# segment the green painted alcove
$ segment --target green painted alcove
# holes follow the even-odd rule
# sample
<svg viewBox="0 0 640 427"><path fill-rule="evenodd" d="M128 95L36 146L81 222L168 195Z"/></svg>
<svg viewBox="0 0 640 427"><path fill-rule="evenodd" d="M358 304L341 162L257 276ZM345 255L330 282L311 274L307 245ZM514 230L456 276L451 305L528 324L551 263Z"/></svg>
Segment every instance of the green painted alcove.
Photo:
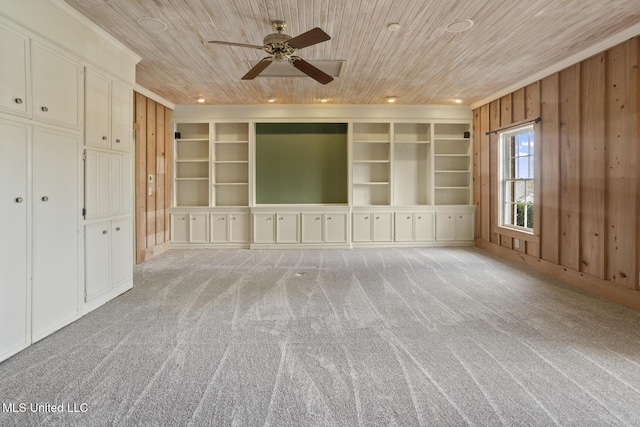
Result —
<svg viewBox="0 0 640 427"><path fill-rule="evenodd" d="M256 204L348 204L348 156L347 123L256 123Z"/></svg>

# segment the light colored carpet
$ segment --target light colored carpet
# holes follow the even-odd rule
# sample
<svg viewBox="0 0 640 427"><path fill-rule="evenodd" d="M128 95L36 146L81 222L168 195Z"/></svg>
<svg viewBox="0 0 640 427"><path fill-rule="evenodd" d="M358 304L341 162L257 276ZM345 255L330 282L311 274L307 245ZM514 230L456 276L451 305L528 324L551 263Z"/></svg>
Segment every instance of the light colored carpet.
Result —
<svg viewBox="0 0 640 427"><path fill-rule="evenodd" d="M404 248L396 249L321 250L174 250L135 268L134 289L0 365L0 404L73 404L87 412L46 413L42 412L0 413L0 425L236 426L363 426L466 425L563 426L640 425L640 313L573 290L545 277L507 264L473 248Z"/></svg>

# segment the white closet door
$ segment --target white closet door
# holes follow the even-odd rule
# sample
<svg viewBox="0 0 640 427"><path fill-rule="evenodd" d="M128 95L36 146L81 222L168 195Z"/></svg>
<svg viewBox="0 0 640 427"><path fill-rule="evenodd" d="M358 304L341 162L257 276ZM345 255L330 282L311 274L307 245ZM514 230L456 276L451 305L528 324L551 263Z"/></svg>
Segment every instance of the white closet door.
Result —
<svg viewBox="0 0 640 427"><path fill-rule="evenodd" d="M87 302L95 297L107 291L111 288L111 280L110 257L111 253L110 242L111 225L110 221L106 221L85 226L85 298Z"/></svg>
<svg viewBox="0 0 640 427"><path fill-rule="evenodd" d="M28 250L27 243L28 239L27 224L28 217L27 170L27 153L28 127L0 121L0 210L2 218L0 222L0 270L1 274L0 287L0 361L28 344L28 283L27 264Z"/></svg>
<svg viewBox="0 0 640 427"><path fill-rule="evenodd" d="M33 129L33 221L32 334L34 341L51 333L73 320L78 314L78 221L79 216L78 195L78 153L79 139L75 136L42 129Z"/></svg>
<svg viewBox="0 0 640 427"><path fill-rule="evenodd" d="M133 271L132 238L132 227L130 217L112 221L111 234L111 261L112 283L113 286L117 285L132 277Z"/></svg>

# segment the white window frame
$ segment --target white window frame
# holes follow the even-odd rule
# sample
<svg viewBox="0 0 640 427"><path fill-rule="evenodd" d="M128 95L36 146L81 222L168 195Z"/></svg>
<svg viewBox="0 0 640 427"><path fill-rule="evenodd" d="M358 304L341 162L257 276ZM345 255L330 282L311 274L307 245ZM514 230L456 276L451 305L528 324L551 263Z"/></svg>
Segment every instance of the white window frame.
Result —
<svg viewBox="0 0 640 427"><path fill-rule="evenodd" d="M535 186L535 162L540 160L535 157L534 145L535 137L534 125L530 124L499 133L499 204L498 208L499 214L499 227L505 228L530 234L534 234L534 228L536 225L532 217L533 227L530 228L526 227L527 221L527 205L530 204L536 209L536 201L534 197L533 203L526 203L527 196L525 193L524 222L525 226L520 226L509 221L506 214L507 204L511 206L513 210L511 217L517 219L517 203L515 200L507 201L507 187L508 183L524 182L526 194L527 182L531 182L531 193L533 198ZM527 154L523 156L509 157L509 146L511 138L524 133L531 133L531 145ZM528 162L529 174L527 178L509 177L509 161L521 157L533 158L532 164Z"/></svg>

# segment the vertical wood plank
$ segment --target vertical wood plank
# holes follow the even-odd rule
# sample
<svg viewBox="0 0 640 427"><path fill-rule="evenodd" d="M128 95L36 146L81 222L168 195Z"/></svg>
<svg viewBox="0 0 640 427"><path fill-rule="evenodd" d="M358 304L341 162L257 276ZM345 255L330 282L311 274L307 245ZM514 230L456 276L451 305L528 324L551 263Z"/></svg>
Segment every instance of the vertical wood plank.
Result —
<svg viewBox="0 0 640 427"><path fill-rule="evenodd" d="M165 215L165 170L166 166L165 161L165 108L162 104L157 104L156 113L156 177L155 181L156 207L156 227L155 234L156 244L164 243Z"/></svg>
<svg viewBox="0 0 640 427"><path fill-rule="evenodd" d="M473 203L476 207L475 222L475 234L474 238L480 237L481 223L481 182L480 178L481 170L480 160L481 156L480 152L481 148L480 141L481 128L480 123L480 109L473 110Z"/></svg>
<svg viewBox="0 0 640 427"><path fill-rule="evenodd" d="M172 110L168 108L165 108L165 164L166 168L165 181L165 227L164 231L165 235L164 241L169 242L170 240L170 219L169 208L173 206L173 139Z"/></svg>
<svg viewBox="0 0 640 427"><path fill-rule="evenodd" d="M541 216L540 233L540 244L541 258L554 263L558 264L559 215L559 199L560 169L559 156L560 152L559 143L559 110L558 99L559 93L558 72L545 78L541 82L541 141L542 147L540 203L539 208Z"/></svg>
<svg viewBox="0 0 640 427"><path fill-rule="evenodd" d="M498 188L499 190L498 175L498 136L492 133L490 136L490 213L491 223L490 242L500 244L500 237L494 230L498 224ZM495 100L490 103L489 107L490 113L489 124L491 130L500 129L500 100Z"/></svg>
<svg viewBox="0 0 640 427"><path fill-rule="evenodd" d="M529 85L525 89L525 120L531 120L540 117L540 80Z"/></svg>
<svg viewBox="0 0 640 427"><path fill-rule="evenodd" d="M583 62L581 66L581 130L581 143L580 188L581 192L580 215L580 271L599 277L604 279L604 258L605 250L604 246L605 208L605 160L606 156L605 135L605 54L601 53Z"/></svg>
<svg viewBox="0 0 640 427"><path fill-rule="evenodd" d="M517 90L512 93L512 116L513 122L517 122L525 120L525 88L520 88L522 89Z"/></svg>
<svg viewBox="0 0 640 427"><path fill-rule="evenodd" d="M541 127L540 123L534 125L534 175L535 179L534 192L534 199L535 203L534 210L534 233L539 235L541 214L539 205L541 198L541 182L542 160ZM532 120L540 117L540 83L539 81L529 85L525 89L525 120ZM540 257L540 243L527 242L525 250L527 254L538 257Z"/></svg>
<svg viewBox="0 0 640 427"><path fill-rule="evenodd" d="M632 287L636 284L634 276L636 268L634 264L636 247L635 240L635 233L631 232L635 227L636 221L633 217L637 214L635 203L636 198L635 189L635 152L637 143L635 126L637 119L633 113L636 107L636 84L637 50L632 39L607 51L606 71L607 81L606 94L607 128L607 144L606 213L607 222L606 245L606 279L618 283Z"/></svg>
<svg viewBox="0 0 640 427"><path fill-rule="evenodd" d="M155 183L156 165L156 102L147 98L147 175L152 176ZM156 245L156 200L155 187L151 181L150 183L147 176L147 192L146 196L147 202L147 228L146 232L147 242L147 247L151 247Z"/></svg>
<svg viewBox="0 0 640 427"><path fill-rule="evenodd" d="M490 241L491 219L491 204L490 181L491 177L490 150L490 137L485 133L489 131L489 105L483 105L480 109L480 126L481 130L480 135L481 154L480 164L481 169L480 173L481 187L481 209L479 213L481 221L480 237L485 241Z"/></svg>
<svg viewBox="0 0 640 427"><path fill-rule="evenodd" d="M140 263L144 261L144 251L146 248L146 186L146 142L146 97L136 92L135 97L134 113L135 121L134 127L136 131L135 134L135 190L136 234L136 262Z"/></svg>
<svg viewBox="0 0 640 427"><path fill-rule="evenodd" d="M512 112L512 94L508 94L500 98L500 127L506 127L513 123ZM497 155L496 163L497 167L496 171L498 184L496 198L496 205L500 210L498 199L499 201L500 184L499 179L499 170L502 166L499 161L499 154ZM503 236L501 234L499 242L501 246L511 249L513 248L513 241L511 237ZM494 226L498 226L499 220L499 213L496 213L494 224ZM498 153L499 153L499 136L496 134L496 147L498 147Z"/></svg>
<svg viewBox="0 0 640 427"><path fill-rule="evenodd" d="M636 133L636 141L640 141L640 75L637 70L640 65L640 37L636 37L633 39L637 45L636 54L636 68L635 74L636 90L635 92L636 96L634 113ZM640 289L640 215L636 215L636 234L636 266L635 273L633 279L633 284L631 287L637 290ZM635 150L635 162L636 166L635 171L636 178L635 191L636 195L635 208L640 210L640 148L636 143Z"/></svg>
<svg viewBox="0 0 640 427"><path fill-rule="evenodd" d="M559 261L561 265L579 271L579 258L580 182L579 158L580 154L580 64L575 65L559 73L560 111L560 200Z"/></svg>

